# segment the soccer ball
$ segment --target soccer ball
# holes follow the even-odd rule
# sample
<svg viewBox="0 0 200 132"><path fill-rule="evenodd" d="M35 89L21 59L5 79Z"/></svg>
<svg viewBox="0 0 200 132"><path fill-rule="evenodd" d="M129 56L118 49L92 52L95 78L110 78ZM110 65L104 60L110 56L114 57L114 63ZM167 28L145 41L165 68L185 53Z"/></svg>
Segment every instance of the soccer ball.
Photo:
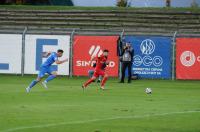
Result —
<svg viewBox="0 0 200 132"><path fill-rule="evenodd" d="M150 88L146 88L145 91L147 94L151 94L152 93L152 89Z"/></svg>

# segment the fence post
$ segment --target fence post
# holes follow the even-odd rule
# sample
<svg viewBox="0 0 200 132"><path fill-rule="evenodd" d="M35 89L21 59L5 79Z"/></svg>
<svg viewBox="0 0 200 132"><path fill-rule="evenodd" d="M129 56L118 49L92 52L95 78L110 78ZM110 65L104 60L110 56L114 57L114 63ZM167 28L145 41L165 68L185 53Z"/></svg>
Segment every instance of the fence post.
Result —
<svg viewBox="0 0 200 132"><path fill-rule="evenodd" d="M70 69L69 73L70 71L70 77L74 76L73 75L73 42L75 30L74 28L70 36L70 50L69 63L70 66L69 71Z"/></svg>
<svg viewBox="0 0 200 132"><path fill-rule="evenodd" d="M21 57L21 75L24 76L25 60L25 36L28 29L26 26L25 28L22 35L22 49L21 54L22 52Z"/></svg>
<svg viewBox="0 0 200 132"><path fill-rule="evenodd" d="M175 51L176 39L177 31L175 31L173 36L172 47L173 45L172 58L172 80L175 80Z"/></svg>
<svg viewBox="0 0 200 132"><path fill-rule="evenodd" d="M122 65L122 64L120 60L119 61L119 79L121 79L122 73L121 75L121 71L122 67L121 69ZM121 38L120 42L123 38L123 37L125 30L123 29L120 35L120 40Z"/></svg>

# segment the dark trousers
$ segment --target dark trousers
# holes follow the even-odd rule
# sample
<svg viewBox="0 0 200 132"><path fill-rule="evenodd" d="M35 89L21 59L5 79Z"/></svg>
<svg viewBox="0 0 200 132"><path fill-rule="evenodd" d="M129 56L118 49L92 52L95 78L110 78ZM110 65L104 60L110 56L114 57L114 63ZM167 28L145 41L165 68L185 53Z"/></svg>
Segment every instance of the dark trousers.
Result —
<svg viewBox="0 0 200 132"><path fill-rule="evenodd" d="M128 82L131 82L132 72L132 62L122 62L122 71L121 82L124 82L125 74L126 68L128 68Z"/></svg>

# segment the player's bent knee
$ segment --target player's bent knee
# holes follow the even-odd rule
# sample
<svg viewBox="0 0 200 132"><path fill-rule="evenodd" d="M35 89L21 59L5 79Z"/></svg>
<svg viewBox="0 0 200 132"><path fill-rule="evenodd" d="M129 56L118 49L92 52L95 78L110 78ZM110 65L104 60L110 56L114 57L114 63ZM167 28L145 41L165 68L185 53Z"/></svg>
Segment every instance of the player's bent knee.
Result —
<svg viewBox="0 0 200 132"><path fill-rule="evenodd" d="M93 76L92 79L95 80L96 80L96 77Z"/></svg>
<svg viewBox="0 0 200 132"><path fill-rule="evenodd" d="M57 72L52 72L52 76L53 74L56 78L57 74L58 76Z"/></svg>
<svg viewBox="0 0 200 132"><path fill-rule="evenodd" d="M104 77L107 78L109 77L108 74L105 74Z"/></svg>
<svg viewBox="0 0 200 132"><path fill-rule="evenodd" d="M41 78L37 78L36 81L39 82L41 81Z"/></svg>
<svg viewBox="0 0 200 132"><path fill-rule="evenodd" d="M52 74L56 77L57 77L57 74Z"/></svg>

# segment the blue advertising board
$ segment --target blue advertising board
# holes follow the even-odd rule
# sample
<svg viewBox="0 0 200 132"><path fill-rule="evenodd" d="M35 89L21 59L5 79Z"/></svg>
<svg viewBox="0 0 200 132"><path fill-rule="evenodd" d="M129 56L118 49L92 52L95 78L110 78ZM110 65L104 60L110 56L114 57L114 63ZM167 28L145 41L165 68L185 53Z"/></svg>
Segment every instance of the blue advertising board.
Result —
<svg viewBox="0 0 200 132"><path fill-rule="evenodd" d="M131 43L133 48L134 48L134 53L132 69L132 74L137 74L139 78L160 78L167 79L171 78L171 38L169 37L160 37L142 36L125 36L125 41Z"/></svg>

